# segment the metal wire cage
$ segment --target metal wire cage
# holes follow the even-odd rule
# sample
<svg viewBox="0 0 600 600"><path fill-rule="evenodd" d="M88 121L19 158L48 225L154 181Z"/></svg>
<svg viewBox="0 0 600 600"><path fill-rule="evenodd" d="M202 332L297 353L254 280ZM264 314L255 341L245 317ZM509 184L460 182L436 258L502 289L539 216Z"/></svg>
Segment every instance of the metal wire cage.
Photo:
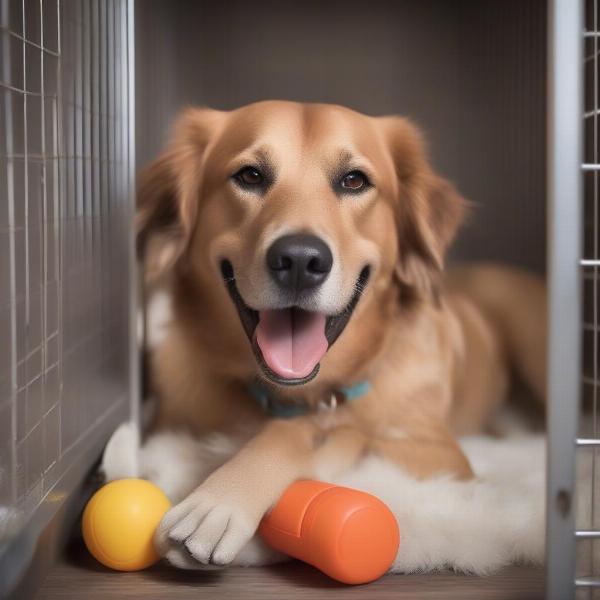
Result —
<svg viewBox="0 0 600 600"><path fill-rule="evenodd" d="M0 595L12 585L27 564L33 546L23 545L23 530L32 544L57 510L57 499L71 496L114 426L138 410L134 313L136 298L131 220L134 155L133 64L133 0L0 0ZM550 311L548 454L548 541L547 597L552 600L600 597L600 511L594 506L600 493L600 456L600 239L600 0L549 0L548 164L549 224L548 260ZM575 480L576 461L582 476Z"/></svg>
<svg viewBox="0 0 600 600"><path fill-rule="evenodd" d="M576 565L576 584L578 588L577 598L600 598L600 563L599 559L600 519L596 505L600 476L597 451L600 446L600 419L598 402L600 398L600 350L598 346L600 333L600 275L599 178L600 164L599 133L600 99L599 95L600 75L600 20L598 0L587 0L584 11L583 76L583 181L581 269L582 314L581 345L582 350L581 411L577 444L578 451L577 462L578 467L576 521L577 558Z"/></svg>
<svg viewBox="0 0 600 600"><path fill-rule="evenodd" d="M132 212L133 132L133 75L132 2L125 0L0 0L0 559L0 595L17 580L30 559L41 531L77 488L112 430L135 410L136 384L131 312L134 300Z"/></svg>
<svg viewBox="0 0 600 600"><path fill-rule="evenodd" d="M600 446L600 376L599 371L600 301L600 251L599 176L600 168L599 127L600 108L599 85L600 20L598 0L577 1L553 0L549 20L549 146L548 165L550 222L549 226L550 324L549 364L547 597L551 599L584 598L600 598L600 517L596 505L600 482L597 451Z"/></svg>

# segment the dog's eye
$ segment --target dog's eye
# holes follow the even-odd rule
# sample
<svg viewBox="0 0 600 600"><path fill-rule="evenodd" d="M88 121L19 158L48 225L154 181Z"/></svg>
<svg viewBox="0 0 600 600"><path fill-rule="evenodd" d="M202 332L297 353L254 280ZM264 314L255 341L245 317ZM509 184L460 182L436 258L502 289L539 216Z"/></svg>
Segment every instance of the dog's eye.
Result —
<svg viewBox="0 0 600 600"><path fill-rule="evenodd" d="M355 170L348 173L342 178L340 183L341 187L346 190L353 191L358 191L363 189L369 186L369 182L365 174L357 170Z"/></svg>
<svg viewBox="0 0 600 600"><path fill-rule="evenodd" d="M264 178L260 171L254 167L250 166L246 166L239 170L234 176L237 181L243 185L248 186L259 186L264 182Z"/></svg>

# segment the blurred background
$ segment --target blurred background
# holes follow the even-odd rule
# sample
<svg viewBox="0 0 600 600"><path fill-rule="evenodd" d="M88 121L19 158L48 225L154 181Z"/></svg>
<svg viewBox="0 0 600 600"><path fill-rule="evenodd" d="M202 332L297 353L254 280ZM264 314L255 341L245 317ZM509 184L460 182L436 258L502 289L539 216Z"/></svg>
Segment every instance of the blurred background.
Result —
<svg viewBox="0 0 600 600"><path fill-rule="evenodd" d="M241 1L141 0L136 3L136 72L137 164L139 168L158 153L165 141L170 121L181 107L192 103L226 110L265 98L338 103L371 115L402 114L413 119L425 130L435 168L454 182L475 207L470 224L459 237L453 255L463 260L499 260L543 271L545 267L546 2L541 0L406 0L357 0L307 1L267 0L250 4Z"/></svg>

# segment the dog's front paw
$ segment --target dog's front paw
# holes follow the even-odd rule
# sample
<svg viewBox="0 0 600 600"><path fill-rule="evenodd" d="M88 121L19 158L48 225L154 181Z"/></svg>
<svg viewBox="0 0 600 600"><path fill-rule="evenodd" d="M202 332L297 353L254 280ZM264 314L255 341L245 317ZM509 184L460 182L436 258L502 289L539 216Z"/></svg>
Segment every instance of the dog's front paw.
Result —
<svg viewBox="0 0 600 600"><path fill-rule="evenodd" d="M160 554L176 567L188 569L225 566L231 563L242 548L252 537L259 525L259 518L253 517L250 512L238 503L199 488L179 504L167 512L156 531L155 544Z"/></svg>

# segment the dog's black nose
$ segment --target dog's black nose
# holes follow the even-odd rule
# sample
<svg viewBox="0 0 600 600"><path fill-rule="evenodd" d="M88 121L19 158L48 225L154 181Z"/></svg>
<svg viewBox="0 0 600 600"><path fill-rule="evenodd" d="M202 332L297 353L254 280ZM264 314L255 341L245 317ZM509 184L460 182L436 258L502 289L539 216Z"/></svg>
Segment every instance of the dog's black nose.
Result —
<svg viewBox="0 0 600 600"><path fill-rule="evenodd" d="M300 291L316 287L324 282L332 268L333 258L331 251L326 243L316 236L305 234L294 234L278 238L268 249L266 257L267 266L274 280L283 288L296 293Z"/></svg>

